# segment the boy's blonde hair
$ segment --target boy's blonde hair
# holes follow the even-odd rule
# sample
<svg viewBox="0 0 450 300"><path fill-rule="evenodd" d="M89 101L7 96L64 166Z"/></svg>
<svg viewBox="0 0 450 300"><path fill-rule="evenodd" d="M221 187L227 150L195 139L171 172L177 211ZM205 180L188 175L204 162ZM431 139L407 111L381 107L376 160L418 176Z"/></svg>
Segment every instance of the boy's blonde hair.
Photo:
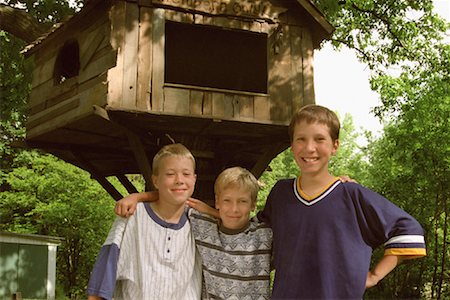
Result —
<svg viewBox="0 0 450 300"><path fill-rule="evenodd" d="M158 175L162 159L169 156L173 156L184 157L188 158L192 161L193 165L193 170L195 171L196 164L195 163L195 159L191 152L183 145L178 143L174 144L171 144L163 146L154 157L153 160L152 167L152 171L153 175Z"/></svg>
<svg viewBox="0 0 450 300"><path fill-rule="evenodd" d="M340 128L340 124L339 120L337 116L334 112L327 108L319 105L312 104L304 106L295 112L291 119L291 121L288 129L291 142L293 141L293 137L295 126L301 122L305 121L308 125L309 124L317 122L328 126L330 135L333 141L336 141L339 137Z"/></svg>
<svg viewBox="0 0 450 300"><path fill-rule="evenodd" d="M250 192L252 203L256 203L257 196L259 189L259 185L257 180L253 174L247 170L241 167L232 167L226 169L220 173L215 182L214 187L214 191L216 196L218 196L222 190L228 187L233 186L246 189Z"/></svg>

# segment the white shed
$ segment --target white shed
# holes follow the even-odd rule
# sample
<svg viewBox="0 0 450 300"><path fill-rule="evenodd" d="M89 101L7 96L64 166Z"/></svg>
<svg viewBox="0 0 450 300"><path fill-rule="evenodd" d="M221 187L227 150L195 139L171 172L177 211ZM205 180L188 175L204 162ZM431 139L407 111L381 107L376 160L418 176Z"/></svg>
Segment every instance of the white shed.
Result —
<svg viewBox="0 0 450 300"><path fill-rule="evenodd" d="M56 237L31 234L21 234L9 232L0 232L0 299L55 299L56 269L56 262L57 246L61 244L62 238Z"/></svg>

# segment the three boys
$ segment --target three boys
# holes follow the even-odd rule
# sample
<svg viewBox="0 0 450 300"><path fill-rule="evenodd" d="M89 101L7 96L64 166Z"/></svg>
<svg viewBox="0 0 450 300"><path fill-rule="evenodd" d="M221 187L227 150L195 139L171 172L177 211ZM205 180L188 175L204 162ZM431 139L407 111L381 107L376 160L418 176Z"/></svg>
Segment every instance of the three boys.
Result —
<svg viewBox="0 0 450 300"><path fill-rule="evenodd" d="M335 154L339 146L339 122L335 114L326 108L316 105L308 105L299 110L292 119L289 129L291 140L291 147L295 160L301 171L301 176L294 179L281 180L273 187L263 211L258 214L258 219L270 225L273 231L274 245L274 266L276 270L272 298L279 299L303 299L322 298L361 299L366 288L373 286L394 268L400 259L425 256L425 247L422 228L411 216L378 194L355 183L344 183L329 173L328 168L329 159ZM369 271L372 248L385 244L385 255L372 271ZM229 217L225 212L227 208L216 202L223 224L233 220L238 223L239 215Z"/></svg>

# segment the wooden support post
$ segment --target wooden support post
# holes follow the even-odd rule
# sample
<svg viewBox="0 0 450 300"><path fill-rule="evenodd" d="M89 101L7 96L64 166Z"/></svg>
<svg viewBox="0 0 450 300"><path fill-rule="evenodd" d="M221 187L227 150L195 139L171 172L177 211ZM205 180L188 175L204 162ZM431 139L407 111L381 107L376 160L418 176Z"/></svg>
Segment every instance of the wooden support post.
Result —
<svg viewBox="0 0 450 300"><path fill-rule="evenodd" d="M151 163L146 154L144 146L138 135L137 135L129 130L125 129L126 130L130 145L133 152L138 165L145 180L146 184L146 190L155 190L152 180L152 172Z"/></svg>
<svg viewBox="0 0 450 300"><path fill-rule="evenodd" d="M286 149L286 144L282 143L278 143L273 146L268 148L266 152L261 156L260 156L258 160L251 170L250 170L253 175L257 178L259 178L267 167L272 159L278 155L281 152Z"/></svg>
<svg viewBox="0 0 450 300"><path fill-rule="evenodd" d="M123 196L106 178L107 177L102 176L90 162L81 154L77 152L72 152L72 153L76 158L91 175L91 177L98 181L103 188L117 201L124 197Z"/></svg>
<svg viewBox="0 0 450 300"><path fill-rule="evenodd" d="M151 177L152 175L151 160L149 160L145 151L145 148L139 136L127 128L123 125L113 120L109 117L108 113L105 109L98 106L94 106L94 111L96 115L115 124L121 128L127 135L129 142L131 148L136 160L140 170L145 180L146 184L146 190L155 190ZM126 185L122 182L123 185L128 189Z"/></svg>
<svg viewBox="0 0 450 300"><path fill-rule="evenodd" d="M136 193L138 192L135 186L130 182L126 176L122 174L123 175L118 175L116 176L117 178L130 194L132 193Z"/></svg>

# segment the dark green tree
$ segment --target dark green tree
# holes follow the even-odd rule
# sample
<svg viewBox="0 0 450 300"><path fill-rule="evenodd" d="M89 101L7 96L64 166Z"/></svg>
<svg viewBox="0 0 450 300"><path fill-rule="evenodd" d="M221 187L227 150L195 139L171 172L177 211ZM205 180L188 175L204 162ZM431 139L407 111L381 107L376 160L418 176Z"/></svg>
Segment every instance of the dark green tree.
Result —
<svg viewBox="0 0 450 300"><path fill-rule="evenodd" d="M72 165L65 163L50 155L44 155L33 152L24 151L15 158L14 162L15 166L12 171L2 174L2 180L7 189L0 193L0 231L6 231L56 236L64 238L57 255L57 281L63 288L64 293L72 299L84 297L85 289L89 275L97 254L105 238L115 216L113 210L114 202L98 183L90 179L90 174Z"/></svg>
<svg viewBox="0 0 450 300"><path fill-rule="evenodd" d="M409 268L398 269L395 276L390 277L384 285L384 290L390 292L381 297L393 297L414 298L423 297L437 299L447 299L450 295L449 287L447 283L449 279L449 261L450 251L448 243L450 192L450 126L448 121L450 117L450 81L436 83L429 93L421 94L420 100L416 101L413 106L406 106L401 113L396 121L386 127L383 137L372 144L370 155L371 166L369 171L372 175L367 183L379 190L387 197L416 217L425 229L428 255L425 259L409 263Z"/></svg>

